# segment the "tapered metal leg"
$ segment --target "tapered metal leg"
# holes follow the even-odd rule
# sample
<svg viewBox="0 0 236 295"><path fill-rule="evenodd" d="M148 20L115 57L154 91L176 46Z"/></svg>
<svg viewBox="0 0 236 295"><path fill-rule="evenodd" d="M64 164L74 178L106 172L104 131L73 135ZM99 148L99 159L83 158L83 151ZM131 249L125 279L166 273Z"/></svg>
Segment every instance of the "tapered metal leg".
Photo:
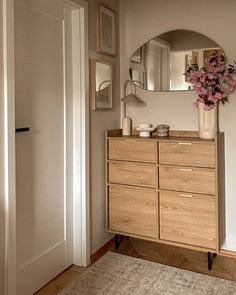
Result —
<svg viewBox="0 0 236 295"><path fill-rule="evenodd" d="M120 243L119 240L119 235L117 234L115 234L115 249L118 250L119 248Z"/></svg>
<svg viewBox="0 0 236 295"><path fill-rule="evenodd" d="M212 269L213 262L213 258L214 258L218 255L215 253L208 252L207 256L208 254L208 270L211 271Z"/></svg>

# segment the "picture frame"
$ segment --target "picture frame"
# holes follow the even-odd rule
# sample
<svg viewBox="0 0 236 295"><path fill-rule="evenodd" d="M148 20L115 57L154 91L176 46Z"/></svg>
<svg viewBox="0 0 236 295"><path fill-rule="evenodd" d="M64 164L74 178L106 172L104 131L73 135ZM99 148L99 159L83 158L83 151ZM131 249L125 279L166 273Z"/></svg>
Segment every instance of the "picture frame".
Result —
<svg viewBox="0 0 236 295"><path fill-rule="evenodd" d="M112 109L113 104L112 99L113 101L113 66L112 64L107 62L94 59L90 59L90 94L91 100L92 110L107 110Z"/></svg>
<svg viewBox="0 0 236 295"><path fill-rule="evenodd" d="M188 55L185 55L185 73L187 72L189 65L190 67L193 63L193 61L192 56ZM188 82L187 77L185 74L185 82Z"/></svg>
<svg viewBox="0 0 236 295"><path fill-rule="evenodd" d="M97 25L96 48L98 52L108 55L112 56L116 56L116 12L111 9L107 7L100 3L98 3L97 20Z"/></svg>
<svg viewBox="0 0 236 295"><path fill-rule="evenodd" d="M129 72L131 80L134 84L135 85L143 89L146 89L146 72L144 70L140 70L131 68L130 67Z"/></svg>
<svg viewBox="0 0 236 295"><path fill-rule="evenodd" d="M135 51L131 58L131 62L141 64L143 59L143 49L141 46L139 49Z"/></svg>
<svg viewBox="0 0 236 295"><path fill-rule="evenodd" d="M197 65L199 65L199 52L197 51L192 51L192 64Z"/></svg>
<svg viewBox="0 0 236 295"><path fill-rule="evenodd" d="M213 49L209 49L203 50L203 66L206 68L209 66L206 64L206 60L210 58L214 52L217 52L218 55L225 55L224 51L220 48L217 48Z"/></svg>

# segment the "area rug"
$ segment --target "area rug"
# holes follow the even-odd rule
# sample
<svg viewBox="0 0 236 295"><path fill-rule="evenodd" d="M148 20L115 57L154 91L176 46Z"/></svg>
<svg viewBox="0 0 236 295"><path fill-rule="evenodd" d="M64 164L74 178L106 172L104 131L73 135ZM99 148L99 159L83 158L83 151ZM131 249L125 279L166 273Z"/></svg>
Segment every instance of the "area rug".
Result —
<svg viewBox="0 0 236 295"><path fill-rule="evenodd" d="M236 295L236 282L229 281L172 267L144 260L110 252L109 252L73 281L68 285L66 289L59 293L61 295L125 295L131 294L136 295L210 295Z"/></svg>

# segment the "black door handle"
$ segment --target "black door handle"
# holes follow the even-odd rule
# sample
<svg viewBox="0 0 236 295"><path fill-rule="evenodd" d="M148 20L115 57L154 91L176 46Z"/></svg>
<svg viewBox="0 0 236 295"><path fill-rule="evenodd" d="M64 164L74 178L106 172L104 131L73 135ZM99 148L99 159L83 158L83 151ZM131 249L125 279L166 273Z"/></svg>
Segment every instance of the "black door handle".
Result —
<svg viewBox="0 0 236 295"><path fill-rule="evenodd" d="M25 132L29 132L30 130L30 128L29 127L25 127L23 128L16 128L15 131L16 133Z"/></svg>

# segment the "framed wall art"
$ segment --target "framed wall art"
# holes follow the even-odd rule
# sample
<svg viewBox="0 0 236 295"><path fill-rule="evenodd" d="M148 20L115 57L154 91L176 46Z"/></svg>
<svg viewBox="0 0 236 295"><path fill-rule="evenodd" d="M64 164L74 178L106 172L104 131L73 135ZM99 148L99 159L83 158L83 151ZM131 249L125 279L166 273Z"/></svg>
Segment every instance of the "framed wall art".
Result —
<svg viewBox="0 0 236 295"><path fill-rule="evenodd" d="M99 3L98 5L97 18L97 51L108 55L115 56L116 54L116 12Z"/></svg>
<svg viewBox="0 0 236 295"><path fill-rule="evenodd" d="M140 47L139 49L135 51L136 52L132 55L131 59L131 62L141 64L143 59L143 47Z"/></svg>
<svg viewBox="0 0 236 295"><path fill-rule="evenodd" d="M186 73L189 67L193 64L193 60L192 56L189 55L185 55L185 64L184 69L185 67L185 73ZM187 77L185 74L185 82L188 82Z"/></svg>
<svg viewBox="0 0 236 295"><path fill-rule="evenodd" d="M111 109L112 107L112 84L113 68L112 64L105 62L92 59L91 58L90 63L90 92L92 105L92 109L95 110L102 110Z"/></svg>

